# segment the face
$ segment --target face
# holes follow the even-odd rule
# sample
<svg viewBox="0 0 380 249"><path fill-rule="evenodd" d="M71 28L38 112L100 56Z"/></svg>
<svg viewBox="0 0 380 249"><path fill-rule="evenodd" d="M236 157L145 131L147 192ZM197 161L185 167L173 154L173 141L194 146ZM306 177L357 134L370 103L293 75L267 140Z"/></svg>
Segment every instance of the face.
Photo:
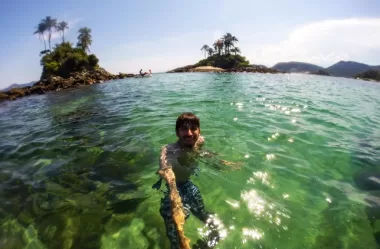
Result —
<svg viewBox="0 0 380 249"><path fill-rule="evenodd" d="M200 130L198 126L194 125L184 124L178 129L177 134L179 141L183 146L190 147L194 146L199 137L200 133Z"/></svg>

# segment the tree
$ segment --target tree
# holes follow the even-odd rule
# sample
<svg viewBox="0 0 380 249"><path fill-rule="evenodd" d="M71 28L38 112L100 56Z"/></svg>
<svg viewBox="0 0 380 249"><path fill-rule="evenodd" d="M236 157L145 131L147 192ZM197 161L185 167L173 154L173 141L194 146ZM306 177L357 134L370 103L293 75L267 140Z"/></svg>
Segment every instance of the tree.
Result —
<svg viewBox="0 0 380 249"><path fill-rule="evenodd" d="M213 44L215 51L217 51L219 56L220 54L221 56L221 53L223 49L224 44L223 40L219 39Z"/></svg>
<svg viewBox="0 0 380 249"><path fill-rule="evenodd" d="M225 54L229 54L230 52L230 48L235 46L235 43L238 42L238 39L234 36L231 35L231 33L226 33L223 37L224 42Z"/></svg>
<svg viewBox="0 0 380 249"><path fill-rule="evenodd" d="M80 28L78 32L79 33L78 38L78 40L77 47L81 48L84 51L90 51L89 47L92 43L91 29L87 27L83 27L85 28Z"/></svg>
<svg viewBox="0 0 380 249"><path fill-rule="evenodd" d="M240 49L237 47L235 47L231 49L230 52L234 53L236 55L239 53L241 53Z"/></svg>
<svg viewBox="0 0 380 249"><path fill-rule="evenodd" d="M210 47L207 52L208 52L208 55L209 57L213 55L214 54L214 50Z"/></svg>
<svg viewBox="0 0 380 249"><path fill-rule="evenodd" d="M59 76L65 78L70 77L70 74L74 72L80 72L84 70L93 70L98 67L98 59L94 54L88 55L83 49L73 47L70 42L65 42L56 45L54 49L50 53L43 56L41 60L41 64L43 67L41 78L42 80L51 76Z"/></svg>
<svg viewBox="0 0 380 249"><path fill-rule="evenodd" d="M205 44L204 46L203 44L203 48L202 46L201 51L203 51L206 58L209 49L210 47L209 46Z"/></svg>
<svg viewBox="0 0 380 249"><path fill-rule="evenodd" d="M47 18L41 20L41 24L42 23L46 26L46 30L48 33L49 49L50 51L51 49L51 36L53 32L56 27L57 23L57 19L53 19L49 16L45 17Z"/></svg>
<svg viewBox="0 0 380 249"><path fill-rule="evenodd" d="M65 41L64 37L64 33L66 29L69 29L68 24L67 22L63 21L61 22L59 22L56 28L58 32L60 32L62 36L62 43L66 42Z"/></svg>
<svg viewBox="0 0 380 249"><path fill-rule="evenodd" d="M40 22L42 23L39 23L37 27L35 32L32 34L37 34L39 35L39 39L42 39L44 42L44 46L45 50L43 51L46 51L46 43L44 35L47 29L46 25L45 24L45 23Z"/></svg>

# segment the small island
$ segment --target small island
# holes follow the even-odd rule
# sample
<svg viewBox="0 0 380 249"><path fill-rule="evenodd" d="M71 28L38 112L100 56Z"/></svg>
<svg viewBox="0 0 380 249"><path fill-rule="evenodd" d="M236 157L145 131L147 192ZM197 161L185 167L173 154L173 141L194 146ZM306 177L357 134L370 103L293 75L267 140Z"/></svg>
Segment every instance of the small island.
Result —
<svg viewBox="0 0 380 249"><path fill-rule="evenodd" d="M43 68L40 80L31 86L19 88L13 88L6 92L0 92L0 101L9 100L14 100L18 98L34 94L43 94L52 91L58 91L66 89L73 88L84 85L90 85L103 82L108 80L119 79L130 77L134 77L134 74L128 74L120 73L116 75L110 73L99 66L97 57L93 54L89 54L92 42L91 29L87 27L83 27L78 30L78 40L75 48L72 43L65 41L64 33L69 28L67 22L63 21L58 23L56 19L47 16L46 18L41 20L37 27L35 32L44 43L44 49L40 53L41 59L40 63ZM62 42L51 49L51 37L53 32L59 32L62 38ZM46 47L46 35L48 42L49 48Z"/></svg>
<svg viewBox="0 0 380 249"><path fill-rule="evenodd" d="M251 65L249 61L245 57L240 55L241 52L239 47L236 46L238 39L230 33L226 33L223 37L214 42L213 47L207 46L209 45L204 45L201 50L206 58L193 65L189 65L168 71L168 73L189 72L234 72L234 73L241 72L266 73L282 73L278 70L274 69L261 65Z"/></svg>
<svg viewBox="0 0 380 249"><path fill-rule="evenodd" d="M380 82L380 72L375 70L370 70L356 75L354 78L356 79L375 82Z"/></svg>

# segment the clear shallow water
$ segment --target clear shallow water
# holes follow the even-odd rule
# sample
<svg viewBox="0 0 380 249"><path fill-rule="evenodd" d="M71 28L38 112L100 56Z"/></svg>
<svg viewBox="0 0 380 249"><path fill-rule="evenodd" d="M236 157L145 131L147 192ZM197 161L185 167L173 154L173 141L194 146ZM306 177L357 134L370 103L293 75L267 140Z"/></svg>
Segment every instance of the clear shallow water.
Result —
<svg viewBox="0 0 380 249"><path fill-rule="evenodd" d="M218 158L242 163L242 168L236 171L215 169L216 158L205 160L200 164L201 171L193 180L203 195L207 209L217 214L222 224L225 236L216 248L377 248L373 233L380 230L377 222L373 228L368 220L368 197L379 196L378 192L367 192L356 189L352 177L357 171L380 170L380 84L330 77L298 75L224 74L160 74L148 79L125 79L73 90L26 98L0 104L0 248L169 248L164 225L158 210L162 194L152 189L151 185L157 181L156 171L160 147L176 140L174 131L176 118L183 111L194 111L201 119L201 128L206 140L205 148L218 153ZM185 233L193 243L205 232L203 224L192 215L186 222Z"/></svg>

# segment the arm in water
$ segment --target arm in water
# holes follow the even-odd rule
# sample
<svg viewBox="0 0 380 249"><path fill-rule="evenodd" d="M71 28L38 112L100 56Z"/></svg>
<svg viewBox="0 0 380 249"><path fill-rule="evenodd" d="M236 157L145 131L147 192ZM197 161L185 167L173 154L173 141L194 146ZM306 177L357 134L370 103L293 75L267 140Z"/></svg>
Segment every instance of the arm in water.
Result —
<svg viewBox="0 0 380 249"><path fill-rule="evenodd" d="M190 249L190 240L184 236L184 231L185 215L183 210L182 201L176 186L175 176L171 166L168 162L167 155L167 150L166 146L161 149L160 164L160 168L158 174L167 182L169 187L171 204L173 219L179 236L180 242L180 249Z"/></svg>
<svg viewBox="0 0 380 249"><path fill-rule="evenodd" d="M214 158L216 159L211 162L211 165L219 170L221 170L220 164L231 167L232 170L237 170L241 168L242 163L237 163L224 160L215 158L220 154L207 150L203 149L204 150L199 150L202 146L204 143L204 138L202 137L200 137L199 142L197 140L197 151L200 158ZM210 162L209 161L201 160L199 160L206 164L210 164Z"/></svg>

